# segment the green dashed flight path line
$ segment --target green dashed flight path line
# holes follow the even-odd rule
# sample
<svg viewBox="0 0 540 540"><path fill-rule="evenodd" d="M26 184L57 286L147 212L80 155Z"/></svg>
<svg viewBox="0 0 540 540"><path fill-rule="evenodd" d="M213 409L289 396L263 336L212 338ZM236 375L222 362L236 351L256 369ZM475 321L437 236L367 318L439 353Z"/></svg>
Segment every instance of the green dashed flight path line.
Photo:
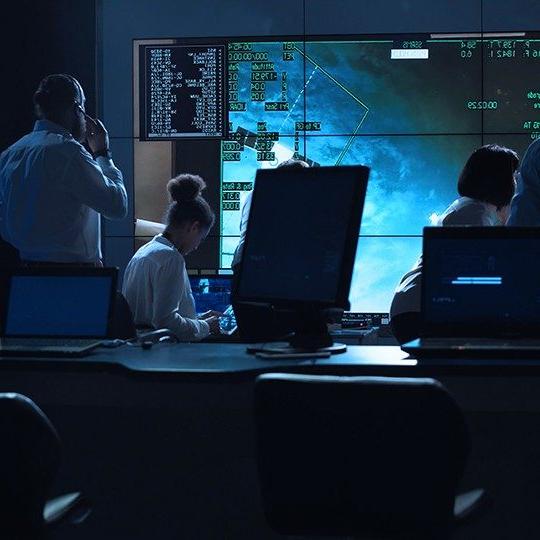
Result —
<svg viewBox="0 0 540 540"><path fill-rule="evenodd" d="M301 54L304 58L310 62L325 75L335 84L357 102L364 109L364 113L359 123L340 154L335 164L339 165L342 161L349 150L356 136L364 122L370 110L368 106L357 96L352 93L352 92L336 79L324 68L302 50L295 46L294 49Z"/></svg>
<svg viewBox="0 0 540 540"><path fill-rule="evenodd" d="M369 111L367 109L363 117L350 137L335 163L335 165L340 165L346 154L349 150L353 143L356 135L360 129Z"/></svg>
<svg viewBox="0 0 540 540"><path fill-rule="evenodd" d="M318 66L317 65L306 82L304 86L298 95L292 107L286 117L283 121L279 129L279 132L281 132L283 128L283 127L288 120L292 114L297 104L316 72L318 68Z"/></svg>

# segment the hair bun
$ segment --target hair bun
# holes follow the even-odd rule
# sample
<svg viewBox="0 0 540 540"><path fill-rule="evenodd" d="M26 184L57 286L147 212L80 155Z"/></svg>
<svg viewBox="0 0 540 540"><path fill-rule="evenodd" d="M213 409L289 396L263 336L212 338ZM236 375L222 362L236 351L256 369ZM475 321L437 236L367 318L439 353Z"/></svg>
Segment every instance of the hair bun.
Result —
<svg viewBox="0 0 540 540"><path fill-rule="evenodd" d="M167 185L167 188L170 194L172 200L178 203L191 201L200 196L203 189L205 189L206 185L205 181L198 175L186 174L181 174L169 181Z"/></svg>

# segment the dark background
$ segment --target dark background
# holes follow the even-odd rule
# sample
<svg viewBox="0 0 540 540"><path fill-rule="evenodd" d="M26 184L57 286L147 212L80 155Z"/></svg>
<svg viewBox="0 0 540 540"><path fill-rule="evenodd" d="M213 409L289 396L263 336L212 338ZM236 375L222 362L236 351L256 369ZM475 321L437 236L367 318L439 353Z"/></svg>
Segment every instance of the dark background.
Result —
<svg viewBox="0 0 540 540"><path fill-rule="evenodd" d="M1 111L0 152L31 130L35 120L32 102L32 96L40 80L48 74L65 72L73 75L80 81L86 94L86 109L91 116L96 113L96 0L22 0L9 6L9 17L7 7L0 19L0 32L4 47L1 64L0 105Z"/></svg>

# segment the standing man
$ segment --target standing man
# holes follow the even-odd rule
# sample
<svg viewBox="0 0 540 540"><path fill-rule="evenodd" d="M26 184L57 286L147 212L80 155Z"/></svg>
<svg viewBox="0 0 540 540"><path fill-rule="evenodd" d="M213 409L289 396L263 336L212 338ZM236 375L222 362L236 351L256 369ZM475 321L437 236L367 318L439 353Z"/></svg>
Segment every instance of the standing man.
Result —
<svg viewBox="0 0 540 540"><path fill-rule="evenodd" d="M54 74L42 79L33 97L37 118L33 131L20 139L0 155L0 236L19 250L21 259L26 262L101 265L100 214L110 219L123 219L127 212L127 195L120 170L115 167L109 147L108 133L101 121L90 118L85 112L85 97L82 87L74 77L64 74ZM81 144L86 140L93 156Z"/></svg>

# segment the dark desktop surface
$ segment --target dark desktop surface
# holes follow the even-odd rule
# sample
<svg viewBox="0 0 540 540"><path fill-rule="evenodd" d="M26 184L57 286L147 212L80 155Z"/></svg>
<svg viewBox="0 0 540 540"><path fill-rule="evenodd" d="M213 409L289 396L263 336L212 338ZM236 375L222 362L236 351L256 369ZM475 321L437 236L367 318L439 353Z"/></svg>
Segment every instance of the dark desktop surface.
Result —
<svg viewBox="0 0 540 540"><path fill-rule="evenodd" d="M533 516L539 490L530 482L538 473L538 452L540 437L534 427L540 423L539 387L540 361L442 359L434 363L420 363L410 358L397 347L371 346L350 346L346 353L326 359L269 361L245 354L245 344L192 344L161 344L146 350L125 346L115 349L101 349L82 359L2 359L2 390L23 393L36 401L58 429L65 449L63 465L52 496L79 489L93 501L94 513L76 532L79 539L111 538L145 540L150 537L215 539L220 538L278 540L265 522L257 479L253 393L255 375L270 371L348 375L396 376L432 376L442 381L466 412L473 439L473 453L462 490L485 487L497 506L455 539L484 538L500 540L537 537L539 527ZM67 527L59 533L59 539L74 537L72 528ZM516 497L516 493L528 493L529 497Z"/></svg>
<svg viewBox="0 0 540 540"><path fill-rule="evenodd" d="M425 376L461 375L465 376L502 375L540 375L540 359L503 357L475 358L433 358L418 360L410 357L397 346L371 346L349 345L346 352L325 358L282 359L278 360L262 359L246 352L246 344L234 343L183 343L154 345L150 350L125 345L115 349L99 348L84 358L13 358L3 357L0 366L5 370L41 370L126 372L131 375L170 377L181 376L203 379L217 377L252 377L259 373L271 371L285 371L319 373L332 373L344 375Z"/></svg>

